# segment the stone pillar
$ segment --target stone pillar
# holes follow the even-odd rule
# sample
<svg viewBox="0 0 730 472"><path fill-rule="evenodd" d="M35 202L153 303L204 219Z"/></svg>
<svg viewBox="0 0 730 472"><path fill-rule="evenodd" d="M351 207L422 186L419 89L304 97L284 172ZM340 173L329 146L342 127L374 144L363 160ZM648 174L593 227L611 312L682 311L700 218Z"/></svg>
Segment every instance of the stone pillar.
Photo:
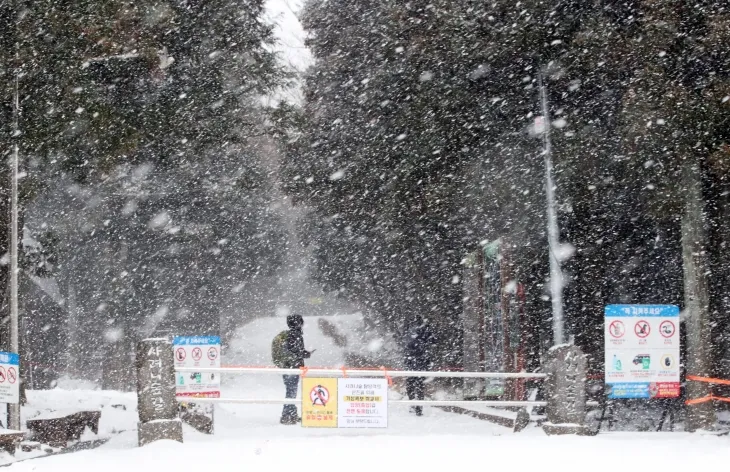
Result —
<svg viewBox="0 0 730 472"><path fill-rule="evenodd" d="M183 442L182 424L178 417L178 409L175 394L175 379L173 349L169 340L162 338L141 340L137 345L136 363L139 422L138 427L138 441L141 446L157 440L167 439Z"/></svg>
<svg viewBox="0 0 730 472"><path fill-rule="evenodd" d="M549 352L545 368L547 376L545 380L545 394L547 402L547 421L542 427L547 434L587 434L588 430L584 425L586 413L586 388L587 362L584 355L578 347L573 345L562 345L553 347Z"/></svg>

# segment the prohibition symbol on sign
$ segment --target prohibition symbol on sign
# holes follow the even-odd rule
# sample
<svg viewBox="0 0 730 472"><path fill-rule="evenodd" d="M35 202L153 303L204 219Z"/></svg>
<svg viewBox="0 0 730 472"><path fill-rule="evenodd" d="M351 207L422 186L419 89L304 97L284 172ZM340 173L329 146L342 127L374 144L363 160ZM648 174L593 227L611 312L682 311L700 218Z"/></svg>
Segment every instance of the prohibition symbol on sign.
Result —
<svg viewBox="0 0 730 472"><path fill-rule="evenodd" d="M665 338L671 338L675 334L676 330L675 324L669 320L665 320L660 324L659 329L660 334Z"/></svg>
<svg viewBox="0 0 730 472"><path fill-rule="evenodd" d="M202 352L201 348L197 347L192 350L192 357L194 361L199 361L202 357Z"/></svg>
<svg viewBox="0 0 730 472"><path fill-rule="evenodd" d="M0 383L4 383L6 379L6 372L4 368L2 367L0 367Z"/></svg>
<svg viewBox="0 0 730 472"><path fill-rule="evenodd" d="M327 388L320 385L316 385L310 392L309 396L313 406L318 405L325 406L329 401L330 396L329 392Z"/></svg>
<svg viewBox="0 0 730 472"><path fill-rule="evenodd" d="M646 338L650 333L651 329L649 323L644 320L641 320L636 323L634 330L636 335L640 338Z"/></svg>
<svg viewBox="0 0 730 472"><path fill-rule="evenodd" d="M16 382L17 378L17 374L15 368L11 367L10 367L7 372L7 376L9 383L13 384Z"/></svg>
<svg viewBox="0 0 730 472"><path fill-rule="evenodd" d="M619 320L615 320L610 323L609 328L609 332L613 338L620 338L624 336L625 332L625 326L623 322Z"/></svg>
<svg viewBox="0 0 730 472"><path fill-rule="evenodd" d="M186 352L184 348L177 348L175 356L176 356L176 360L180 362L184 361L186 358Z"/></svg>
<svg viewBox="0 0 730 472"><path fill-rule="evenodd" d="M207 356L209 359L209 360L213 361L218 357L218 353L217 348L213 347L210 347L207 352Z"/></svg>

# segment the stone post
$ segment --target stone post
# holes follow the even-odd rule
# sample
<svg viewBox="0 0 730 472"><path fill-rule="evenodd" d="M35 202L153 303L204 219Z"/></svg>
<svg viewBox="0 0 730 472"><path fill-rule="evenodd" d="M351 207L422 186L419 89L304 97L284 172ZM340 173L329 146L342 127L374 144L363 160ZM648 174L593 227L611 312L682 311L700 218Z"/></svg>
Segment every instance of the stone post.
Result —
<svg viewBox="0 0 730 472"><path fill-rule="evenodd" d="M586 387L587 365L585 357L579 348L573 345L560 345L550 349L545 367L546 374L545 387L547 421L542 427L547 434L587 434L588 430L584 424L586 413Z"/></svg>
<svg viewBox="0 0 730 472"><path fill-rule="evenodd" d="M143 340L137 344L136 364L139 423L138 424L138 441L140 446L159 440L167 439L183 442L182 424L178 417L178 409L175 394L175 379L173 349L169 340L161 338Z"/></svg>

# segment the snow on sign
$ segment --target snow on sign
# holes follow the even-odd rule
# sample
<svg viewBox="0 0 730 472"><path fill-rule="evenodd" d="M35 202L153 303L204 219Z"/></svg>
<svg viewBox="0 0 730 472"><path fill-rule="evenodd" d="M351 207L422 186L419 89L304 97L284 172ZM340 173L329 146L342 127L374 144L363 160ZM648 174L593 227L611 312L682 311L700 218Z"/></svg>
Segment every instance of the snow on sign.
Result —
<svg viewBox="0 0 730 472"><path fill-rule="evenodd" d="M388 385L386 379L353 378L339 378L338 383L338 428L387 428L388 410Z"/></svg>
<svg viewBox="0 0 730 472"><path fill-rule="evenodd" d="M0 403L19 403L19 383L17 378L17 374L19 367L19 355L15 353L4 352L0 352Z"/></svg>
<svg viewBox="0 0 730 472"><path fill-rule="evenodd" d="M198 367L205 368L209 367L214 368L220 368L220 336L178 336L173 339L173 347L175 358L175 368L194 368ZM220 374L203 372L189 373L176 373L176 396L181 397L201 397L220 398ZM207 356L202 355L205 351Z"/></svg>
<svg viewBox="0 0 730 472"><path fill-rule="evenodd" d="M608 388L608 398L669 398L678 397L680 392L679 351L680 347L678 328L679 324L679 307L672 305L607 305L605 309L605 382Z"/></svg>

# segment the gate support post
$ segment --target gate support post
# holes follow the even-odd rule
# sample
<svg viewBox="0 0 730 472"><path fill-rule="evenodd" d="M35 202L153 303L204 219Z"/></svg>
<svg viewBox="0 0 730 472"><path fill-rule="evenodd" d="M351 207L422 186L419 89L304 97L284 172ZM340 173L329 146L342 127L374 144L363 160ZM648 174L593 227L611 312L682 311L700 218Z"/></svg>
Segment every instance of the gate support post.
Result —
<svg viewBox="0 0 730 472"><path fill-rule="evenodd" d="M550 349L545 367L546 375L545 384L547 422L543 424L543 429L548 435L565 434L588 434L588 430L584 424L586 413L586 388L587 362L585 357L579 348L573 345L559 345Z"/></svg>
<svg viewBox="0 0 730 472"><path fill-rule="evenodd" d="M171 342L165 338L144 339L137 344L136 362L138 407L139 418L138 429L138 442L140 446L159 440L172 440L183 442L182 424L178 417L178 409L175 394L175 379L173 350Z"/></svg>

